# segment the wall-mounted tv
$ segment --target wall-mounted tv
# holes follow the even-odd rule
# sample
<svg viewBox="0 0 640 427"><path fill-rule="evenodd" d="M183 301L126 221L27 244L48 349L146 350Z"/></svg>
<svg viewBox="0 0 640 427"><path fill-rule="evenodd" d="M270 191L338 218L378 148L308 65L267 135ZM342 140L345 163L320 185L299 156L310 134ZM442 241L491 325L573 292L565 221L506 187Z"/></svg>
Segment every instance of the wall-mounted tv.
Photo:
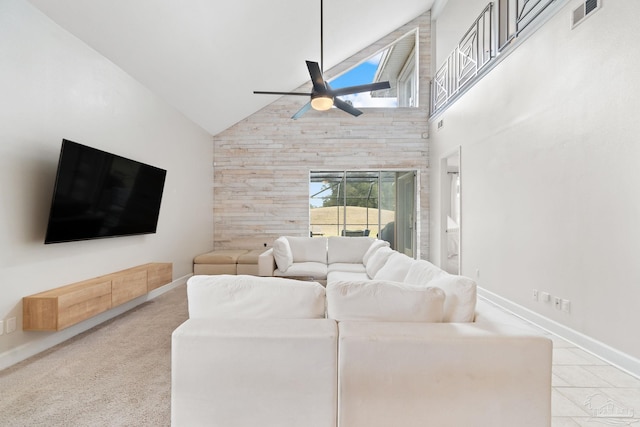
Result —
<svg viewBox="0 0 640 427"><path fill-rule="evenodd" d="M45 244L122 236L155 233L158 221L162 196L166 175L166 170L149 165L67 140L63 139L45 240Z"/></svg>

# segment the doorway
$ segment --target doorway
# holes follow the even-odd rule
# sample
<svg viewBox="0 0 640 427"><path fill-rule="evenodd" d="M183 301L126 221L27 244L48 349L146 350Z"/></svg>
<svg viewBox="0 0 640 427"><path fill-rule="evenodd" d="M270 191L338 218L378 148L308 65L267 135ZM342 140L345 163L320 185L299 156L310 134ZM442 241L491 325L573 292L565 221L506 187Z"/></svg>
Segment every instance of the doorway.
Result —
<svg viewBox="0 0 640 427"><path fill-rule="evenodd" d="M415 192L416 172L409 172L403 174L398 177L397 202L397 229L396 250L410 257L414 257L415 239Z"/></svg>
<svg viewBox="0 0 640 427"><path fill-rule="evenodd" d="M440 258L440 267L444 270L451 274L460 274L461 270L461 154L461 150L459 146L457 149L441 159L441 207L440 230L441 241Z"/></svg>

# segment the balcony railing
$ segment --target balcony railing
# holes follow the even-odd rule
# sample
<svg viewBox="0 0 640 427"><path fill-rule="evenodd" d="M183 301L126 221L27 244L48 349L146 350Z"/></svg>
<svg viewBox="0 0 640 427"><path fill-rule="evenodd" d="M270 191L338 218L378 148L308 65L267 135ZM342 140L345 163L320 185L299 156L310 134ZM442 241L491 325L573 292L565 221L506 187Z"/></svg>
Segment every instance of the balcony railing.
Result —
<svg viewBox="0 0 640 427"><path fill-rule="evenodd" d="M501 50L515 38L537 18L554 0L499 0L499 24L499 49Z"/></svg>
<svg viewBox="0 0 640 427"><path fill-rule="evenodd" d="M461 40L458 45L448 57L444 65L437 71L432 83L432 103L431 108L433 114L443 107L458 93L467 85L471 83L482 68L486 66L495 55L495 49L493 23L493 3L489 3Z"/></svg>
<svg viewBox="0 0 640 427"><path fill-rule="evenodd" d="M494 3L489 3L469 29L452 53L447 58L445 62L438 70L431 83L431 115L435 114L446 106L466 88L476 81L481 71L496 59L498 52L501 53L534 22L538 19L549 6L558 0L498 0L497 25L494 25ZM499 48L496 52L496 43Z"/></svg>

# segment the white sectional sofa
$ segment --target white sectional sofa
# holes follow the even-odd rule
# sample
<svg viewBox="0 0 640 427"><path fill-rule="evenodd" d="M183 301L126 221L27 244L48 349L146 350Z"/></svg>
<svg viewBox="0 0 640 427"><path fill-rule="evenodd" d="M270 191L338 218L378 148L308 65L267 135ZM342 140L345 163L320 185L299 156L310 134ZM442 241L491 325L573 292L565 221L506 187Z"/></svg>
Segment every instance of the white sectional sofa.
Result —
<svg viewBox="0 0 640 427"><path fill-rule="evenodd" d="M469 279L448 274L429 263L405 257L373 239L346 241L366 237L326 238L326 284L278 277L232 276L194 276L188 280L189 319L174 331L172 338L172 426L293 426L324 427L499 426L542 427L551 424L551 341L537 332L515 328L502 321L496 308L485 302L476 302L476 283ZM308 253L294 255L288 268L273 260L275 274L287 274L296 263L317 263L296 266L292 277L309 276L312 270L322 278L321 260ZM337 257L329 253L334 246L350 256Z"/></svg>
<svg viewBox="0 0 640 427"><path fill-rule="evenodd" d="M388 249L387 256L393 252L389 247L388 242L367 237L296 237L284 236L275 240L272 249L263 252L259 258L259 276L266 276L311 278L321 283L326 283L329 278L334 280L345 279L368 279L365 261L378 249L384 247Z"/></svg>

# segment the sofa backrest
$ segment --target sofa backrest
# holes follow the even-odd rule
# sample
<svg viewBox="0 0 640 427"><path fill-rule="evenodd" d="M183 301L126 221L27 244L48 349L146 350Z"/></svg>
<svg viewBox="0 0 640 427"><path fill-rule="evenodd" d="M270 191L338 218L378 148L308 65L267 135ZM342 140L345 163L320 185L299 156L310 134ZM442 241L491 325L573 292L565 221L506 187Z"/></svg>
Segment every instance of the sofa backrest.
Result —
<svg viewBox="0 0 640 427"><path fill-rule="evenodd" d="M286 272L293 263L308 262L318 262L323 264L327 264L327 238L323 237L318 237L314 238L308 237L303 237L281 236L274 241L273 248L273 253L274 259L278 268L281 272Z"/></svg>
<svg viewBox="0 0 640 427"><path fill-rule="evenodd" d="M190 277L187 284L189 318L224 319L301 319L324 318L326 305L325 288L319 283L272 277L262 277L238 275L199 275Z"/></svg>
<svg viewBox="0 0 640 427"><path fill-rule="evenodd" d="M369 321L392 322L442 322L445 297L443 290L435 287L418 287L395 282L372 280L365 281L340 281L329 283L326 288L327 308L327 317L339 321Z"/></svg>
<svg viewBox="0 0 640 427"><path fill-rule="evenodd" d="M382 267L378 271L373 278L376 280L383 280L399 282L404 282L411 265L416 261L412 258L399 252L394 252L389 257Z"/></svg>
<svg viewBox="0 0 640 427"><path fill-rule="evenodd" d="M397 252L388 246L384 246L377 249L374 253L369 256L366 256L370 254L365 254L365 258L368 258L364 264L366 269L366 272L369 278L373 279L377 273L386 263L389 257Z"/></svg>
<svg viewBox="0 0 640 427"><path fill-rule="evenodd" d="M426 285L431 281L435 279L446 275L446 272L433 264L425 260L415 260L415 262L411 264L404 281L405 283L413 285Z"/></svg>
<svg viewBox="0 0 640 427"><path fill-rule="evenodd" d="M375 241L375 239L368 237L353 237L331 236L328 239L328 263L363 263L364 255Z"/></svg>
<svg viewBox="0 0 640 427"><path fill-rule="evenodd" d="M475 281L465 276L453 275L445 274L429 282L426 286L431 287L437 287L443 290L445 294L443 322L473 322L475 317L475 312L477 300L477 285Z"/></svg>
<svg viewBox="0 0 640 427"><path fill-rule="evenodd" d="M327 262L327 237L293 237L287 236L286 238L289 243L293 257L293 262L318 262L326 264Z"/></svg>

